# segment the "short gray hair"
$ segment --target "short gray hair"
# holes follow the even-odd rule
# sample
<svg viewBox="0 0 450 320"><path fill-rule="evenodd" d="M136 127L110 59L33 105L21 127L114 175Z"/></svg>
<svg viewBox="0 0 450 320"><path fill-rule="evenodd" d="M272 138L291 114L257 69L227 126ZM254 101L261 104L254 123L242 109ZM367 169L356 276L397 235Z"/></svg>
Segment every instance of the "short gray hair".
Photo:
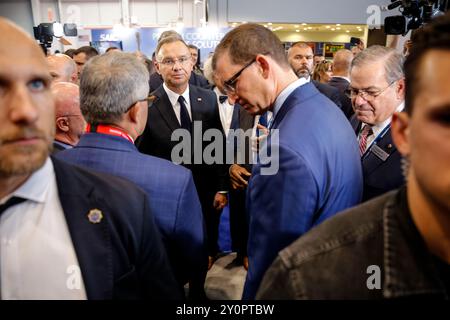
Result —
<svg viewBox="0 0 450 320"><path fill-rule="evenodd" d="M352 68L356 66L357 67L373 62L377 62L384 59L384 64L386 79L387 83L391 83L404 77L404 72L403 68L404 60L404 56L393 48L389 48L382 46L378 45L374 45L362 51L353 59L351 67Z"/></svg>
<svg viewBox="0 0 450 320"><path fill-rule="evenodd" d="M149 91L149 74L145 65L140 61L133 54L113 51L107 54L95 57L90 60L84 68L80 83L80 108L87 122L91 124L108 123L113 123L120 120L129 107L138 101L147 98Z"/></svg>

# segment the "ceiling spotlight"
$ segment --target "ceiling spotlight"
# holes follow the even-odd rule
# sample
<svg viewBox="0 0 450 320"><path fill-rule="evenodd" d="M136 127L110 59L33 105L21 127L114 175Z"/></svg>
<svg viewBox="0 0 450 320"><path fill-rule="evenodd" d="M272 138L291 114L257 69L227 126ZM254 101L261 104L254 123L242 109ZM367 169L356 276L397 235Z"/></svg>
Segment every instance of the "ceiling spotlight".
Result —
<svg viewBox="0 0 450 320"><path fill-rule="evenodd" d="M270 21L267 25L271 26L272 24Z"/></svg>
<svg viewBox="0 0 450 320"><path fill-rule="evenodd" d="M331 27L327 25L326 28L329 29Z"/></svg>
<svg viewBox="0 0 450 320"><path fill-rule="evenodd" d="M337 26L336 30L340 30L342 28L338 27Z"/></svg>
<svg viewBox="0 0 450 320"><path fill-rule="evenodd" d="M313 29L311 28L313 27L308 27L309 30Z"/></svg>
<svg viewBox="0 0 450 320"><path fill-rule="evenodd" d="M332 31L335 31L335 28L331 28Z"/></svg>
<svg viewBox="0 0 450 320"><path fill-rule="evenodd" d="M302 23L303 27L304 26L308 25L306 23Z"/></svg>
<svg viewBox="0 0 450 320"><path fill-rule="evenodd" d="M336 26L341 26L341 24L336 24Z"/></svg>
<svg viewBox="0 0 450 320"><path fill-rule="evenodd" d="M297 29L298 30L295 30L297 33L301 31Z"/></svg>
<svg viewBox="0 0 450 320"><path fill-rule="evenodd" d="M349 33L351 31L347 30L346 29L346 33Z"/></svg>
<svg viewBox="0 0 450 320"><path fill-rule="evenodd" d="M295 28L298 28L300 26L298 25L294 25Z"/></svg>

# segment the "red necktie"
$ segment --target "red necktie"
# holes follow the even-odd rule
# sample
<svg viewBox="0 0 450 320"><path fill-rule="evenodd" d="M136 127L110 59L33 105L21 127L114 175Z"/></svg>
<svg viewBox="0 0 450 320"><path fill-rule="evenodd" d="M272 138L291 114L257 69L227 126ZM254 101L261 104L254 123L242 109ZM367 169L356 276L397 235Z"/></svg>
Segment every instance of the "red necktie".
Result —
<svg viewBox="0 0 450 320"><path fill-rule="evenodd" d="M361 131L360 133L359 146L360 151L360 155L363 156L366 150L367 144L367 140L369 136L373 134L372 126L368 125L365 125Z"/></svg>

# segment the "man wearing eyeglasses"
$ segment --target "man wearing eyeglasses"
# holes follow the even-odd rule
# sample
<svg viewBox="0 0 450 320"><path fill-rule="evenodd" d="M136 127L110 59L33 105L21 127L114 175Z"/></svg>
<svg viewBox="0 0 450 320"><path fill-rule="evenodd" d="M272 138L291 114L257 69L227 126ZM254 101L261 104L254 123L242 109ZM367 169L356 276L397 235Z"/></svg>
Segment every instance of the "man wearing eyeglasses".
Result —
<svg viewBox="0 0 450 320"><path fill-rule="evenodd" d="M350 75L351 83L347 93L351 100L355 114L350 120L357 135L363 168L364 184L363 201L367 200L399 187L404 183L400 164L401 156L394 144L391 135L391 120L393 113L402 111L404 106L404 93L405 87L403 69L403 56L392 49L381 46L372 46L358 54L353 61Z"/></svg>
<svg viewBox="0 0 450 320"><path fill-rule="evenodd" d="M77 84L65 82L57 82L52 85L52 92L55 102L55 109L56 127L55 138L53 144L53 152L54 154L60 151L71 148L77 144L81 136L85 132L86 123L81 112L79 102L79 89Z"/></svg>
<svg viewBox="0 0 450 320"><path fill-rule="evenodd" d="M350 124L343 113L328 99L319 92L314 85L297 76L291 68L280 40L268 29L256 24L244 24L230 31L222 40L216 49L213 59L213 66L219 79L223 82L228 94L252 115L263 114L267 111L273 111L273 117L268 126L271 131L262 147L262 154L275 154L278 149L278 156L272 158L273 162L278 162L278 171L268 174L264 173L269 166L262 161L253 165L252 172L247 189L247 208L250 220L248 248L249 267L243 295L243 299L253 299L265 272L275 258L278 252L314 226L330 217L343 208L347 208L359 203L362 191L362 174L358 150Z"/></svg>
<svg viewBox="0 0 450 320"><path fill-rule="evenodd" d="M155 98L148 114L148 121L144 132L138 144L140 152L172 161L178 161L173 159L172 152L182 142L173 140L171 135L175 132L182 133L182 129L187 130L191 137L195 136L194 127L201 125L201 138L207 130L212 129L222 134L221 139L225 140L217 104L216 95L212 90L208 90L189 84L189 78L193 67L193 63L189 49L185 42L178 37L168 37L162 39L156 48L157 68L165 83L152 93ZM209 164L205 161L203 152L209 143L192 139L191 154L183 154L183 158L180 162L192 172L202 206L206 225L210 266L219 251L217 242L220 213L227 202L226 190L228 190L227 175L227 168L223 165L215 163Z"/></svg>

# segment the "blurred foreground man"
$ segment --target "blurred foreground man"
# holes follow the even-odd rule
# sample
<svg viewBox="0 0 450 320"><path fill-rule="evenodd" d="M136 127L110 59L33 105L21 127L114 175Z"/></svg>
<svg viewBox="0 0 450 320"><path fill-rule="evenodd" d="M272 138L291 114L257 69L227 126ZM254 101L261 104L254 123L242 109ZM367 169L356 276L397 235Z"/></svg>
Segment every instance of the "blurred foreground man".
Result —
<svg viewBox="0 0 450 320"><path fill-rule="evenodd" d="M405 64L406 88L406 112L393 114L392 132L395 143L405 159L405 173L408 181L406 186L365 203L329 220L309 233L281 252L275 262L266 274L258 295L262 299L380 299L384 298L449 299L450 293L450 84L450 14L447 14L417 32L413 39L414 44Z"/></svg>
<svg viewBox="0 0 450 320"><path fill-rule="evenodd" d="M344 209L359 203L362 190L361 167L357 147L351 127L344 115L333 103L319 92L314 85L303 78L298 78L290 66L280 40L269 30L257 24L245 24L234 29L225 36L217 48L213 60L213 67L229 96L234 99L248 112L254 115L273 111L273 120L267 125L271 130L266 143L261 145L261 160L253 166L247 193L247 202L250 221L248 248L249 268L243 298L248 299L254 298L264 273L276 257L277 253L311 228Z"/></svg>
<svg viewBox="0 0 450 320"><path fill-rule="evenodd" d="M0 19L0 122L0 278L2 299L130 299L135 298L168 299L180 297L159 235L148 207L148 199L140 189L122 179L92 173L48 157L54 137L54 106L50 89L51 77L41 48L23 31L5 19Z"/></svg>

